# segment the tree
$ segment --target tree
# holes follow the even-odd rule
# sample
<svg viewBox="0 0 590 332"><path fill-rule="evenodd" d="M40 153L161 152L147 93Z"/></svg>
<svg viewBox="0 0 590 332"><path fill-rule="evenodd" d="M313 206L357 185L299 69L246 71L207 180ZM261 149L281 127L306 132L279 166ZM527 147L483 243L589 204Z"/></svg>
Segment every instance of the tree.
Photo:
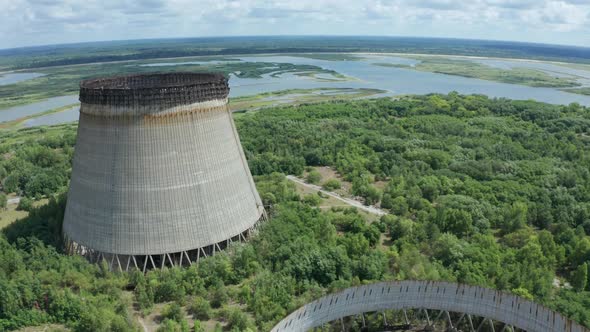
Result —
<svg viewBox="0 0 590 332"><path fill-rule="evenodd" d="M215 285L212 294L211 293L210 303L213 308L219 308L228 301L229 297L226 289L222 283L218 283L220 284Z"/></svg>
<svg viewBox="0 0 590 332"><path fill-rule="evenodd" d="M504 233L510 233L522 228L526 225L528 208L526 204L522 202L515 202L510 206L505 209L503 217L502 226Z"/></svg>
<svg viewBox="0 0 590 332"><path fill-rule="evenodd" d="M455 263L463 259L464 255L464 244L455 235L448 233L443 233L433 244L433 253L434 257L440 260L447 266L453 265Z"/></svg>
<svg viewBox="0 0 590 332"><path fill-rule="evenodd" d="M387 209L391 209L393 206L393 200L392 196L388 193L384 193L382 196L381 202L380 205L381 207Z"/></svg>
<svg viewBox="0 0 590 332"><path fill-rule="evenodd" d="M368 205L372 205L378 203L381 197L381 194L379 190L373 186L369 185L370 186L367 186L366 190L363 196L365 199L365 203Z"/></svg>
<svg viewBox="0 0 590 332"><path fill-rule="evenodd" d="M571 256L571 260L573 265L580 265L584 263L585 262L590 261L590 238L586 237L579 240L576 245L573 253Z"/></svg>
<svg viewBox="0 0 590 332"><path fill-rule="evenodd" d="M466 211L452 208L448 208L443 211L442 218L441 230L450 232L458 236L462 236L471 233L472 229L472 217L470 213Z"/></svg>
<svg viewBox="0 0 590 332"><path fill-rule="evenodd" d="M390 208L392 213L399 216L403 216L407 214L408 212L409 207L407 202L405 198L401 196L399 196L392 200L391 204L391 208Z"/></svg>
<svg viewBox="0 0 590 332"><path fill-rule="evenodd" d="M184 287L179 287L173 279L168 279L160 282L157 286L154 294L155 302L159 303L169 301L182 301L182 300L186 294Z"/></svg>
<svg viewBox="0 0 590 332"><path fill-rule="evenodd" d="M580 291L584 291L586 288L588 280L588 267L586 263L582 263L584 264L579 265L574 271L572 275L572 286L575 290Z"/></svg>
<svg viewBox="0 0 590 332"><path fill-rule="evenodd" d="M152 287L149 287L145 281L138 283L135 289L135 295L140 308L146 312L150 310L154 303L154 293Z"/></svg>
<svg viewBox="0 0 590 332"><path fill-rule="evenodd" d="M390 224L390 230L389 230L391 238L394 240L404 237L411 237L413 228L414 228L414 224L411 220L404 218L395 218Z"/></svg>
<svg viewBox="0 0 590 332"><path fill-rule="evenodd" d="M18 192L19 190L19 175L15 173L12 173L5 178L2 184L3 186L4 191L9 192L7 193Z"/></svg>

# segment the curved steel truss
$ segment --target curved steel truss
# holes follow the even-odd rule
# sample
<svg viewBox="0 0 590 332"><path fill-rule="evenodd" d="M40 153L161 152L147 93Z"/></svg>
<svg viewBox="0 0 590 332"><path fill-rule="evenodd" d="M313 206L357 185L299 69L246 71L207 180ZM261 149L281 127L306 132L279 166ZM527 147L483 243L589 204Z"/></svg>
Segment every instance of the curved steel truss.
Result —
<svg viewBox="0 0 590 332"><path fill-rule="evenodd" d="M498 331L502 332L520 330L546 332L589 332L589 330L556 312L542 305L505 292L479 287L446 282L422 281L393 281L348 288L338 293L327 295L300 308L278 323L271 332L306 331L330 322L340 321L342 330L346 330L345 317L360 316L365 327L365 313L377 313L383 315L383 330L407 330L416 327L408 317L409 309L414 315L414 321L418 318L427 322L419 328L424 330L469 331ZM400 324L388 324L384 311L396 310L404 314Z"/></svg>

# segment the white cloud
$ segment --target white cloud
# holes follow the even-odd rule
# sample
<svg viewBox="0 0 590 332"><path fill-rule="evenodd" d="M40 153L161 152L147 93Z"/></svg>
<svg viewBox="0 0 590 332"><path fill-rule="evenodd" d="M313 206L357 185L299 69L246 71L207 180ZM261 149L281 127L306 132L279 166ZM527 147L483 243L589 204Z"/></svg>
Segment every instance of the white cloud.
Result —
<svg viewBox="0 0 590 332"><path fill-rule="evenodd" d="M590 45L590 0L368 0L364 1L342 0L247 0L241 1L221 0L0 0L0 47L97 40L224 35L325 34L401 35L509 39Z"/></svg>

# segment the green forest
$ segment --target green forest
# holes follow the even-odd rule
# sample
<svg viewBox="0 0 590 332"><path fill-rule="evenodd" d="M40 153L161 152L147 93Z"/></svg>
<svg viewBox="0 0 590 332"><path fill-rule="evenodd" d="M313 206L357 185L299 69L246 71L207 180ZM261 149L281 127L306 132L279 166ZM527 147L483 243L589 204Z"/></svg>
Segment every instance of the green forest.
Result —
<svg viewBox="0 0 590 332"><path fill-rule="evenodd" d="M167 268L147 273L112 273L105 264L92 265L80 257L64 255L60 236L75 135L75 124L0 132L0 176L5 194L16 193L27 198L21 208L29 210L29 216L4 228L0 237L0 331L50 323L76 331L128 331L141 329L133 313L148 315L164 304L160 317L160 331L267 331L284 316L309 301L342 288L375 281L413 279L446 280L501 289L542 303L590 327L590 109L574 104L561 106L453 93L356 101L335 102L272 108L239 114L235 120L258 190L271 217L252 240L187 268ZM337 170L343 180L351 184L351 194L390 211L388 215L372 221L352 208L319 209L319 200L310 196L301 197L285 175L314 174L308 178L321 183L311 168L325 165ZM50 198L48 204L34 208L29 201ZM331 180L324 187L338 187Z"/></svg>

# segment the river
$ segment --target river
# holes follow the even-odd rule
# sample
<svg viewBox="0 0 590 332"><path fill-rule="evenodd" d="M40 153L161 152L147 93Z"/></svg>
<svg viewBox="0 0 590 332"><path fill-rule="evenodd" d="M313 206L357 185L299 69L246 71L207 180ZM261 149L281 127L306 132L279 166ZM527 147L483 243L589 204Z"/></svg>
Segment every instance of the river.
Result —
<svg viewBox="0 0 590 332"><path fill-rule="evenodd" d="M0 86L12 84L27 80L32 79L39 77L44 76L44 74L38 73L21 73L7 72L9 73L4 73L0 74Z"/></svg>
<svg viewBox="0 0 590 332"><path fill-rule="evenodd" d="M371 88L387 90L389 95L409 94L444 93L455 91L464 94L484 94L489 96L523 100L531 99L556 104L568 104L574 102L590 106L590 97L561 91L553 88L538 88L435 73L417 71L410 69L378 66L374 63L390 63L414 66L419 60L387 55L364 55L360 61L332 61L285 55L272 55L270 56L251 56L231 57L246 62L288 63L312 65L335 71L351 78L350 80L329 81L299 76L289 73L274 77L268 74L259 79L230 77L230 98L288 89L337 88ZM582 84L590 83L590 71L570 68L553 64L528 61L485 59L478 59L474 61L502 68L525 67L539 69L556 76L576 76ZM76 96L64 96L52 98L43 102L0 110L0 122L8 121L71 104L77 100ZM29 121L24 125L45 125L73 121L77 118L77 109L70 109L62 112L38 117ZM184 64L183 62L168 62L164 63L139 64L136 66L165 67ZM330 78L325 75L317 76L321 78ZM198 61L185 62L194 63Z"/></svg>

